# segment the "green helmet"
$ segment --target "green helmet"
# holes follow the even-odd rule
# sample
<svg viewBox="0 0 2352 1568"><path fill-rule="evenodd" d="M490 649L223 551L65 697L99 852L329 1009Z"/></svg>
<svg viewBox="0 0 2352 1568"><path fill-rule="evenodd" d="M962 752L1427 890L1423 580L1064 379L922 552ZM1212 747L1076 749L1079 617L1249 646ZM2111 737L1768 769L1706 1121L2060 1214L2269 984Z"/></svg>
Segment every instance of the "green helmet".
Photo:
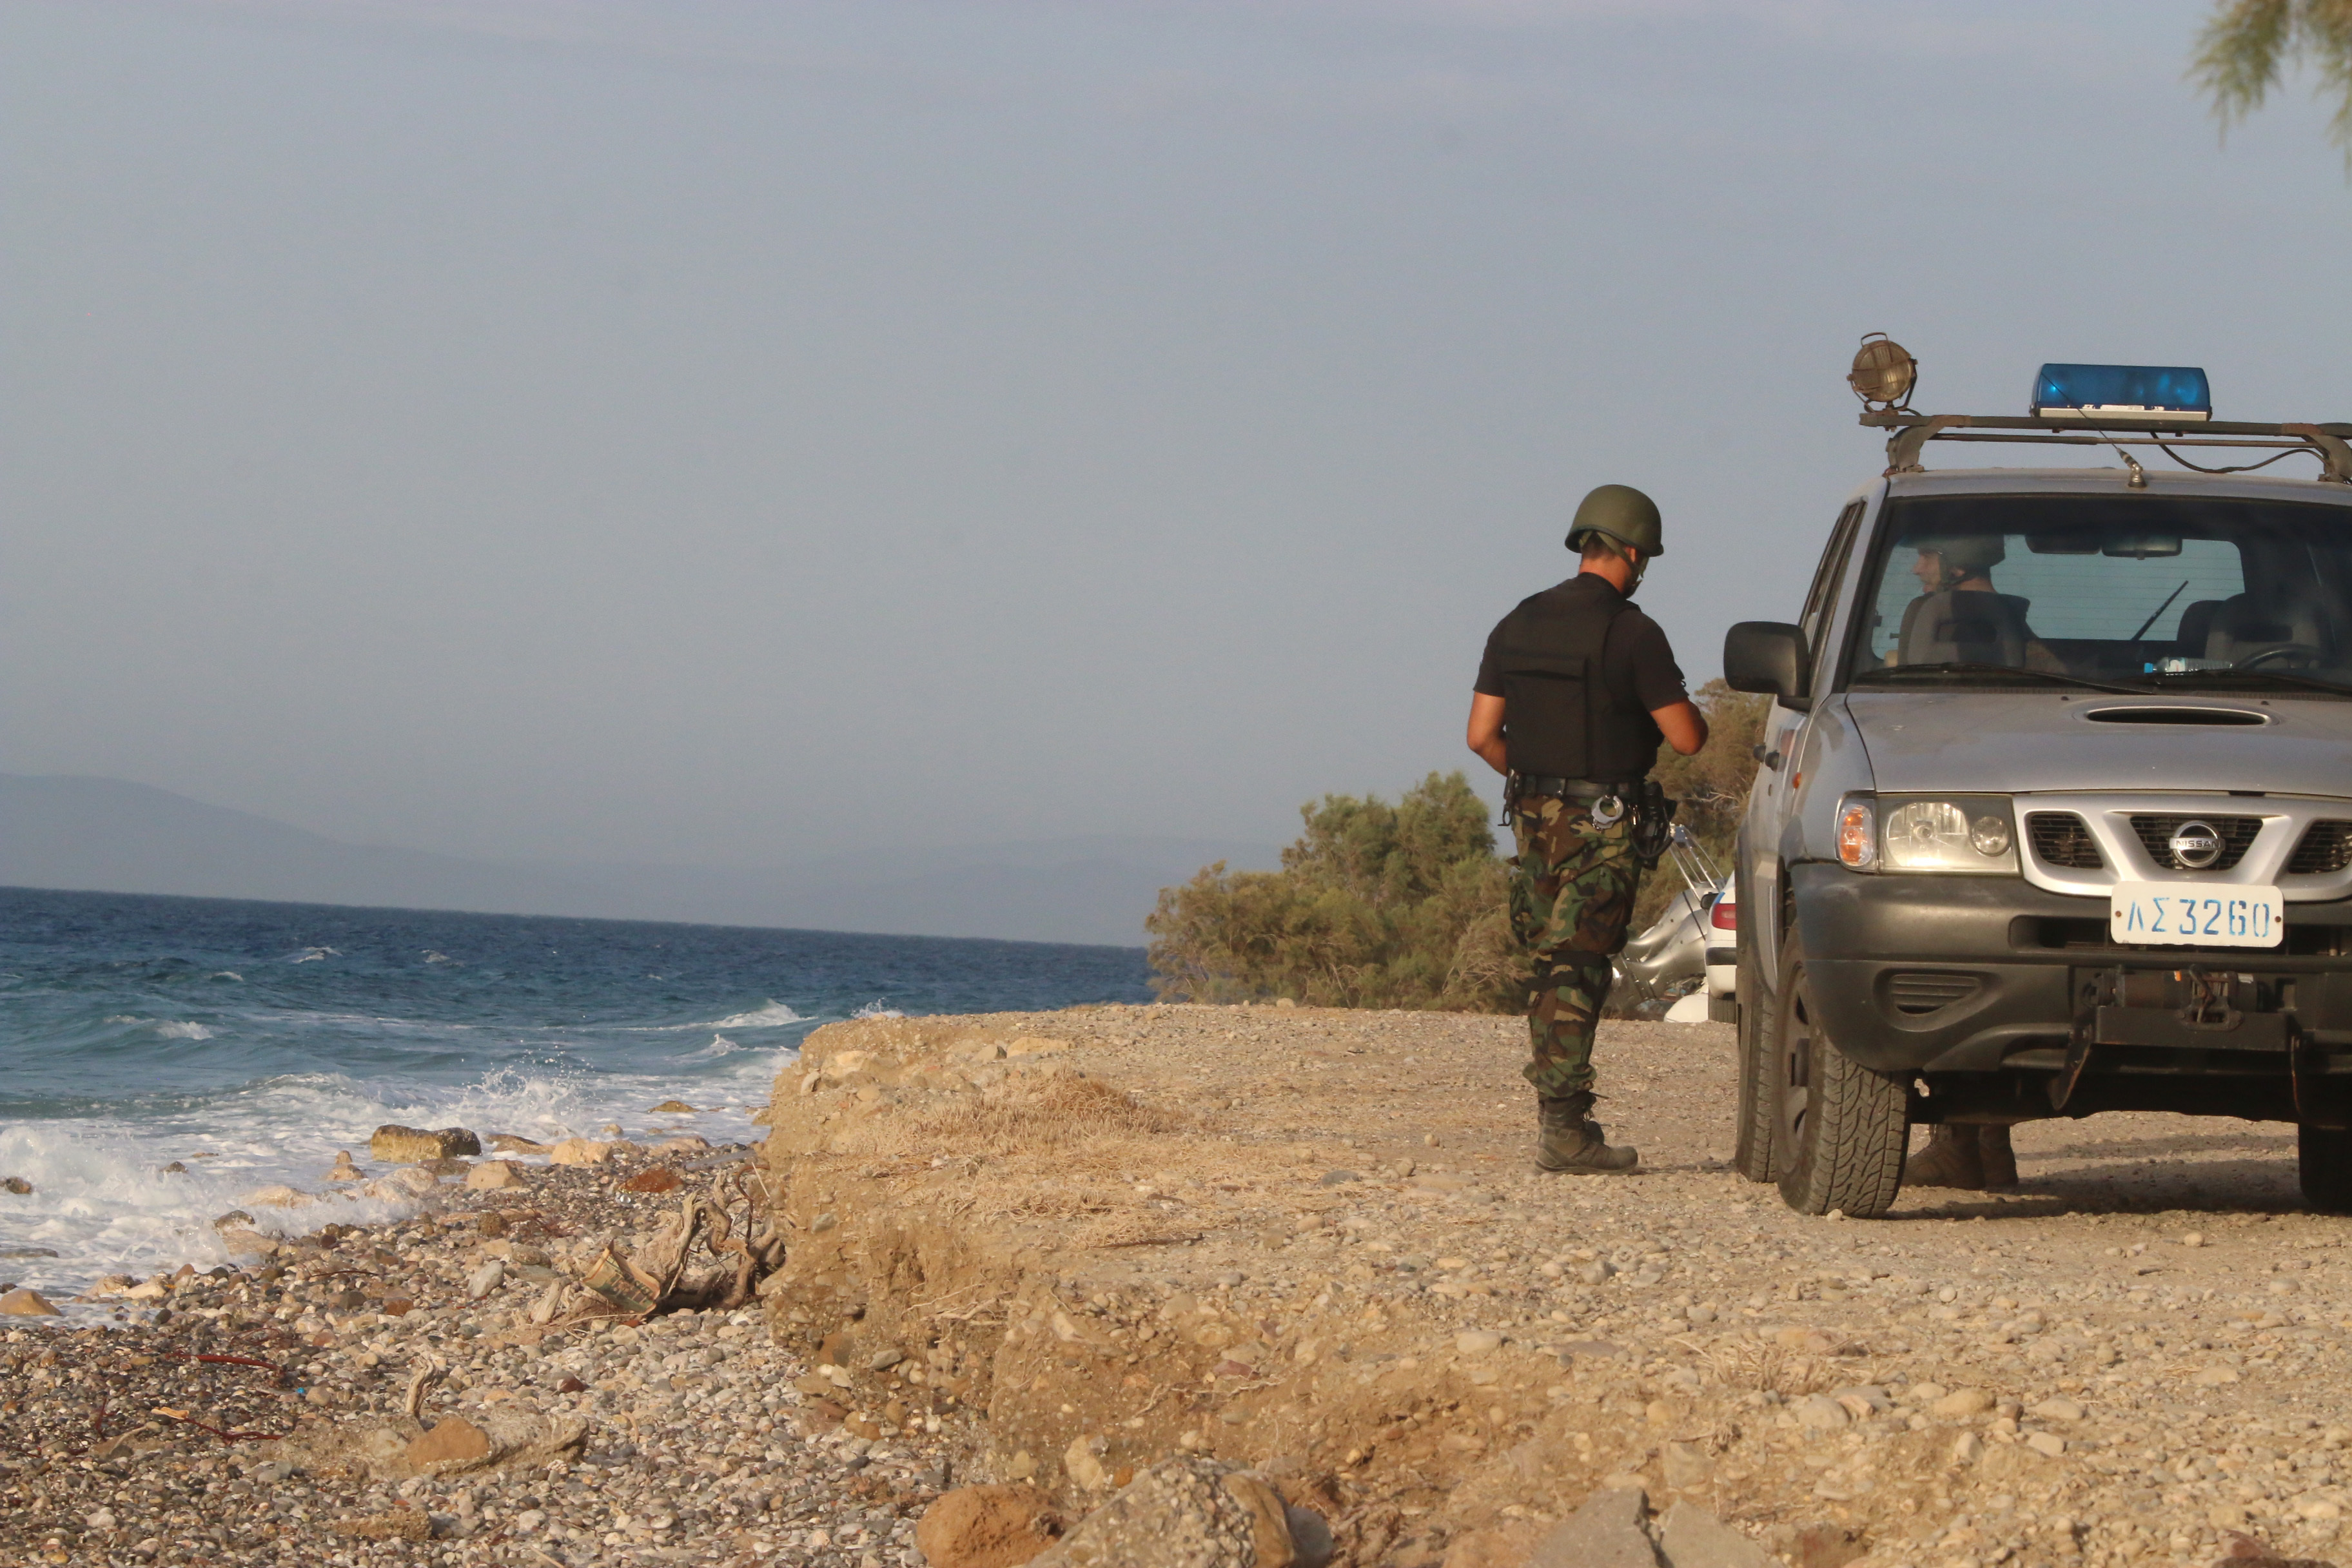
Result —
<svg viewBox="0 0 2352 1568"><path fill-rule="evenodd" d="M1578 506L1565 543L1570 550L1580 550L1585 533L1599 533L1637 550L1644 561L1663 553L1661 513L1654 500L1639 489L1618 484L1604 484L1591 490Z"/></svg>

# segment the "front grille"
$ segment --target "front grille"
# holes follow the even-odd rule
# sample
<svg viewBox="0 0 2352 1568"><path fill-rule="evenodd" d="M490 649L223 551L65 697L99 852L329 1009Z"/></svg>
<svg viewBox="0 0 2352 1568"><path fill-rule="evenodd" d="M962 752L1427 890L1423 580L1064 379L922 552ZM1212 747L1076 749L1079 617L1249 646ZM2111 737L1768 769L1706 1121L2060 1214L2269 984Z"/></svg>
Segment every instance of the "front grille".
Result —
<svg viewBox="0 0 2352 1568"><path fill-rule="evenodd" d="M2289 874L2321 874L2342 870L2352 864L2352 822L2326 820L2312 823L2298 844L2286 868Z"/></svg>
<svg viewBox="0 0 2352 1568"><path fill-rule="evenodd" d="M2189 815L2134 816L2129 820L2155 865L2169 868L2176 865L2168 842L2184 822L2198 821L2211 826L2224 842L2221 856L2205 870L2224 871L2237 866L2261 828L2262 818L2253 816Z"/></svg>
<svg viewBox="0 0 2352 1568"><path fill-rule="evenodd" d="M2076 869L2096 869L2103 866L2103 858L2083 818L2072 813L2031 813L2025 820L2035 857L2043 864L2055 868Z"/></svg>
<svg viewBox="0 0 2352 1568"><path fill-rule="evenodd" d="M1887 1001L1898 1013L1915 1016L1931 1013L1968 999L1979 991L1981 982L1972 974L1942 971L1897 971L1887 974L1885 984Z"/></svg>

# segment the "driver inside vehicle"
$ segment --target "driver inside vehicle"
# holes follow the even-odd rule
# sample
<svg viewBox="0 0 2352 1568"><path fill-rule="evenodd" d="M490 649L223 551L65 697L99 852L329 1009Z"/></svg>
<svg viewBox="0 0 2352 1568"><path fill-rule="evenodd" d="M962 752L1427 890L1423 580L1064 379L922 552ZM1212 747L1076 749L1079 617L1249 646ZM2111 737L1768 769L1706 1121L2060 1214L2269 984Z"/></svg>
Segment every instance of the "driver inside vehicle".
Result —
<svg viewBox="0 0 2352 1568"><path fill-rule="evenodd" d="M1997 590L1990 571L2006 558L2005 542L2000 533L1925 537L1915 542L1916 559L1912 569L1923 590L1905 609L1898 636L1885 660L1889 666L1978 665L2065 673L2066 666L2032 633L2027 616L2030 601Z"/></svg>

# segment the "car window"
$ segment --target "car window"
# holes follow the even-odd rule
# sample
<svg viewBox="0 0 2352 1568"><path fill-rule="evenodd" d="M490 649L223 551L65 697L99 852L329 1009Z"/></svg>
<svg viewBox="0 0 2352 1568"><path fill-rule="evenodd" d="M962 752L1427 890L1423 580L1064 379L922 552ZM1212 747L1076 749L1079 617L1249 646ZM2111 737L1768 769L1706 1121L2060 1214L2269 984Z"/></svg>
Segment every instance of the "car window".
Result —
<svg viewBox="0 0 2352 1568"><path fill-rule="evenodd" d="M2011 669L2103 680L2189 675L2211 681L2263 670L2352 685L2352 510L2325 505L2203 497L2044 495L1906 498L1889 504L1880 555L1864 592L1865 623L1853 658L1853 679L1890 671Z"/></svg>
<svg viewBox="0 0 2352 1568"><path fill-rule="evenodd" d="M1837 519L1812 582L1799 625L1806 637L1808 647L1817 648L1832 605L1837 583L1842 575L1855 529L1864 510L1864 502L1855 501L1843 510Z"/></svg>

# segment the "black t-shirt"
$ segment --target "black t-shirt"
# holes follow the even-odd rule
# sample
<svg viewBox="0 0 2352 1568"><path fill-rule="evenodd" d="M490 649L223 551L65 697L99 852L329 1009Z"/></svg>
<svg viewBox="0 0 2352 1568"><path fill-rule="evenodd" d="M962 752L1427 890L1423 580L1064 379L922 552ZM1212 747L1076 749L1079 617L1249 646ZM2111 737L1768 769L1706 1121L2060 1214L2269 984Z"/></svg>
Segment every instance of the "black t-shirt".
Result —
<svg viewBox="0 0 2352 1568"><path fill-rule="evenodd" d="M1646 713L1688 700L1687 686L1663 630L1637 606L1629 606L1611 623L1602 650L1602 679L1614 705ZM1548 612L1607 614L1624 599L1610 580L1595 573L1583 573L1524 602L1541 605ZM1499 622L1487 639L1473 691L1500 697L1506 692L1497 658L1503 624Z"/></svg>

